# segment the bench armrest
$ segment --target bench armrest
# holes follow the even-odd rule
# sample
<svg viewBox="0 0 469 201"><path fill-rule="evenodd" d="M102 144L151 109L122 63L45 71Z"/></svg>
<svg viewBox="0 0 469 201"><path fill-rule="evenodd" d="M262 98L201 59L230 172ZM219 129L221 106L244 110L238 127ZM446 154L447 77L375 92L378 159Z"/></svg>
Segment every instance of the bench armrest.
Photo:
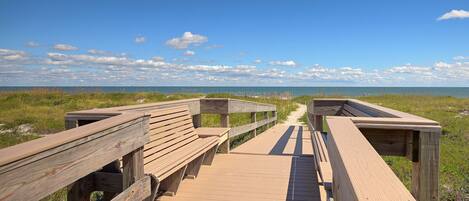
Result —
<svg viewBox="0 0 469 201"><path fill-rule="evenodd" d="M221 127L214 128L204 127L200 127L195 129L195 133L200 137L202 138L214 136L221 137L229 132L230 128L219 128Z"/></svg>

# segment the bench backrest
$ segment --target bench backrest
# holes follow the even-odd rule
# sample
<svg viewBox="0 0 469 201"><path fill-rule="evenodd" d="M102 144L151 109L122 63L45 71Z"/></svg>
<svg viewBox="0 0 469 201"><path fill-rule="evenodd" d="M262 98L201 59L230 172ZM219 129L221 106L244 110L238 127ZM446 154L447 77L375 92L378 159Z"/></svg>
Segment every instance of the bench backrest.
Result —
<svg viewBox="0 0 469 201"><path fill-rule="evenodd" d="M188 106L178 106L174 107L154 110L150 112L151 115L149 123L150 123L149 128L150 142L144 146L144 164L145 164L158 159L166 155L171 152L181 148L193 141L198 139L198 135L194 132L194 128L192 118L190 114Z"/></svg>
<svg viewBox="0 0 469 201"><path fill-rule="evenodd" d="M341 116L345 116L360 117L370 117L370 115L358 109L353 107L346 103L347 104L344 104L342 109L341 112Z"/></svg>

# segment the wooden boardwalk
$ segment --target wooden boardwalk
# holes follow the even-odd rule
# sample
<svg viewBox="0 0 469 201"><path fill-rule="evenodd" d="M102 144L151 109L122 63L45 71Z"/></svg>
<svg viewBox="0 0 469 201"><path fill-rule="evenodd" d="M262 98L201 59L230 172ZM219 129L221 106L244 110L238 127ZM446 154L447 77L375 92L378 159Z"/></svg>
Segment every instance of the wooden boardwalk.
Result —
<svg viewBox="0 0 469 201"><path fill-rule="evenodd" d="M214 163L210 166L202 167L196 180L184 179L175 197L163 196L159 200L171 200L175 201L192 200L301 200L321 200L321 193L324 198L326 192L320 192L317 175L316 171L314 167L312 146L309 132L305 126L294 126L282 124L278 124L249 141L232 150L230 154L218 154L215 158Z"/></svg>

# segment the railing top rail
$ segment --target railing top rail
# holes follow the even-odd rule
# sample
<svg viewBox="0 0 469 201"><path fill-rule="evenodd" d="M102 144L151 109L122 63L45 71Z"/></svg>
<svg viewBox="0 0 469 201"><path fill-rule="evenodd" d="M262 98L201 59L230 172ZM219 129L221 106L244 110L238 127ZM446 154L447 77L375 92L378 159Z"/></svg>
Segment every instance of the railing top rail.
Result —
<svg viewBox="0 0 469 201"><path fill-rule="evenodd" d="M327 122L330 130L329 134L328 147L331 163L334 168L334 177L341 178L334 180L334 186L341 188L337 191L339 198L350 200L387 200L391 201L398 200L415 200L410 193L371 145L350 119L344 118L331 118L327 117Z"/></svg>
<svg viewBox="0 0 469 201"><path fill-rule="evenodd" d="M227 113L246 112L239 109L233 109L235 104L238 103L242 104L245 107L251 109L248 111L276 111L276 106L272 104L261 103L236 99L226 98L195 98L193 99L187 99L172 101L168 101L152 103L131 105L106 108L102 108L86 110L70 112L67 113L68 116L79 115L94 115L113 116L118 115L124 112L136 111L140 111L151 110L159 108L171 107L180 105L185 104L189 104L192 114L200 114L200 104L208 101L219 102L217 101L230 103L226 105ZM227 107L230 105L230 108Z"/></svg>
<svg viewBox="0 0 469 201"><path fill-rule="evenodd" d="M361 117L340 117L338 116L333 118L349 118L355 123L363 125L368 124L397 124L420 125L427 125L436 129L440 128L438 122L415 115L400 111L377 105L369 103L355 99L338 99L318 98L320 99L315 99L309 104L308 111L310 114L317 115L336 116L335 113L342 109L345 103L353 107L368 111L375 114L379 114L381 116Z"/></svg>
<svg viewBox="0 0 469 201"><path fill-rule="evenodd" d="M145 114L132 113L128 113L128 114L116 116L117 117L102 120L95 124L90 124L78 127L78 128L63 131L55 134L51 134L31 141L26 142L13 146L2 149L0 149L0 167L4 165L23 158L63 145L81 138L85 138L89 136L110 128L145 116Z"/></svg>

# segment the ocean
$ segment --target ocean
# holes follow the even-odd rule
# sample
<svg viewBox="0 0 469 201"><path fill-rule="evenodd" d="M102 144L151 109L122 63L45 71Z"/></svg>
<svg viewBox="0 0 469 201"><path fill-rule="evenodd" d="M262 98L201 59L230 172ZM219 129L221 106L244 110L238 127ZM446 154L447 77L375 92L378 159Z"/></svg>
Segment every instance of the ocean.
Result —
<svg viewBox="0 0 469 201"><path fill-rule="evenodd" d="M114 87L102 86L98 86L94 87L0 87L0 91L9 91L28 90L42 88L61 90L71 93L84 92L156 92L168 94L177 93L202 93L206 94L211 93L229 93L237 95L259 96L268 95L290 95L294 96L311 95L333 95L358 96L392 94L419 95L447 96L460 97L469 97L469 87L201 87L179 86L130 87L132 86L126 87L118 86Z"/></svg>

